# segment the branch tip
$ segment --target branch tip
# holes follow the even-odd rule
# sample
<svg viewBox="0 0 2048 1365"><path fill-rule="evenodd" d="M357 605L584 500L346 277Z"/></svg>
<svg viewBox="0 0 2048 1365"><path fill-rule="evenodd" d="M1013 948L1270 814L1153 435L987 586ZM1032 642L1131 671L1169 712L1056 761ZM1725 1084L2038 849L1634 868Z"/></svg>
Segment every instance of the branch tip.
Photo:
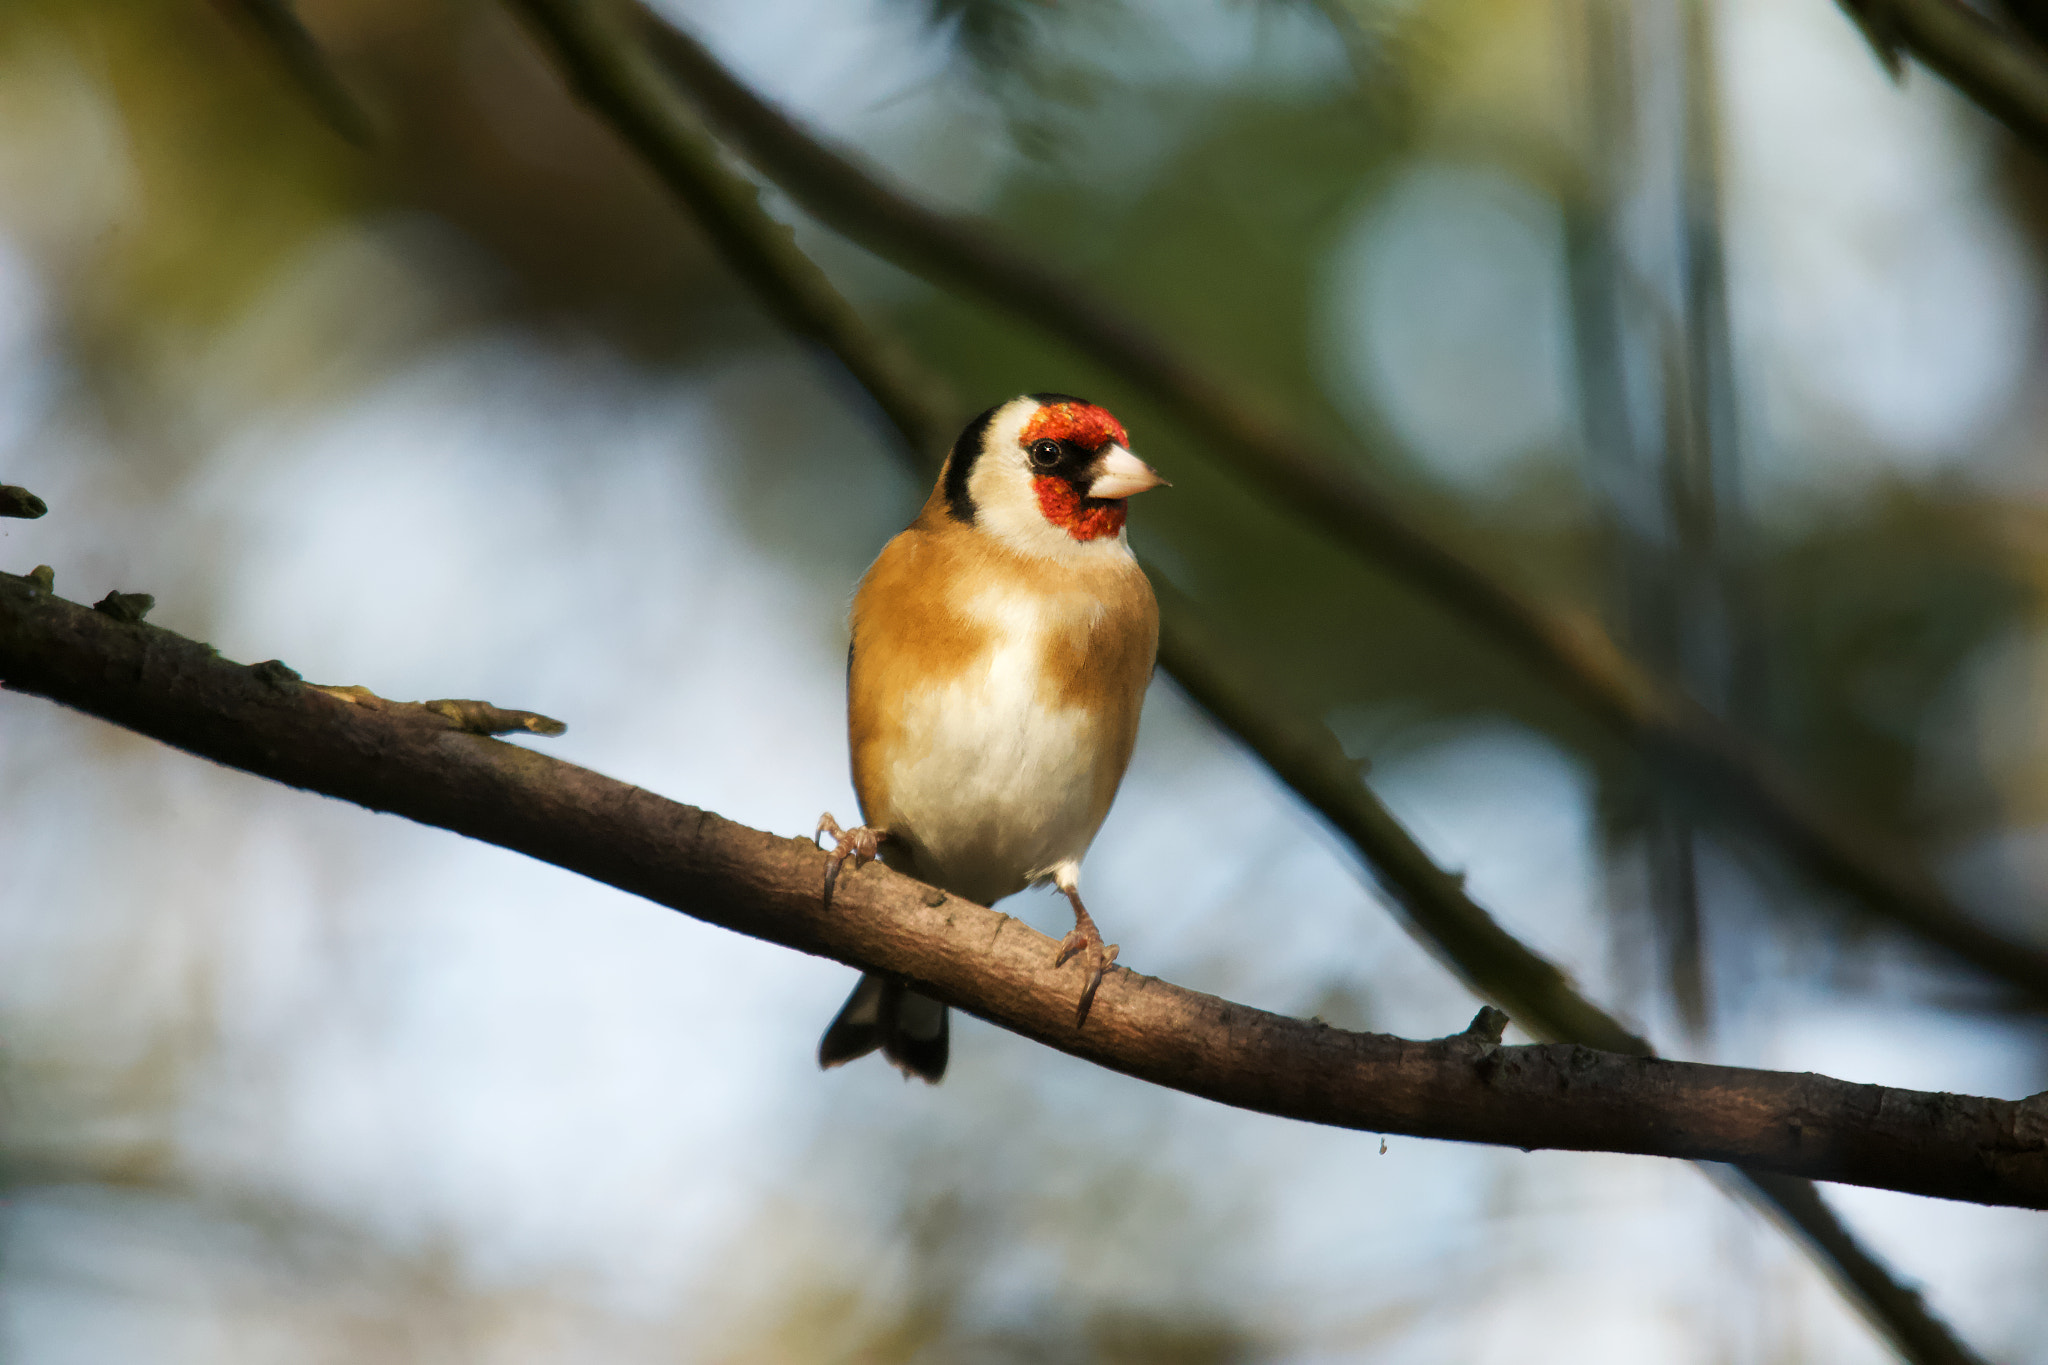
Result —
<svg viewBox="0 0 2048 1365"><path fill-rule="evenodd" d="M382 708L386 701L364 685L337 685L307 684L312 690L323 693L348 705L362 706L373 710Z"/></svg>
<svg viewBox="0 0 2048 1365"><path fill-rule="evenodd" d="M1508 1013L1489 1005L1481 1007L1465 1030L1460 1034L1453 1036L1493 1046L1501 1045L1505 1029L1511 1021Z"/></svg>
<svg viewBox="0 0 2048 1365"><path fill-rule="evenodd" d="M471 699L436 699L420 702L400 702L384 698L363 685L330 685L308 684L314 689L345 703L375 711L397 708L422 710L440 717L453 728L468 733L490 736L522 731L545 737L555 737L567 732L565 723L537 713L501 708L486 701Z"/></svg>
<svg viewBox="0 0 2048 1365"><path fill-rule="evenodd" d="M0 484L0 516L27 519L35 519L44 516L48 509L44 501L24 488L12 485Z"/></svg>
<svg viewBox="0 0 2048 1365"><path fill-rule="evenodd" d="M1861 33L1880 64L1894 82L1903 82L1905 72L1902 37L1892 0L1840 0L1841 6Z"/></svg>
<svg viewBox="0 0 2048 1365"><path fill-rule="evenodd" d="M470 699L436 699L418 703L422 707L447 719L456 728L469 733L491 736L522 731L545 737L558 737L566 732L566 723L537 713L500 708L486 701Z"/></svg>

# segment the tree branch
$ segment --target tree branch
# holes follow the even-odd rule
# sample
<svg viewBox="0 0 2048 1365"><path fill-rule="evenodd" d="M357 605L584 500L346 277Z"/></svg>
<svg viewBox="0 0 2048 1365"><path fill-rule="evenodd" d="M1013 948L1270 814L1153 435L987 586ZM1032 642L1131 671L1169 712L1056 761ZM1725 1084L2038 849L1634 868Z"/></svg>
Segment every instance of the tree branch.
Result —
<svg viewBox="0 0 2048 1365"><path fill-rule="evenodd" d="M1229 386L1203 374L1131 320L1101 305L1094 294L998 241L987 228L933 212L822 143L733 77L695 40L637 9L653 51L698 104L751 161L818 219L906 270L987 302L1059 338L1161 404L1267 496L1350 551L1409 583L1530 665L1644 754L1656 771L1786 850L1814 877L1854 896L1874 912L2047 1003L2048 948L2008 938L1963 910L1897 848L1833 812L1783 766L1687 696L1662 685L1618 648L1589 616L1539 605L1432 536L1389 501L1345 472L1336 457L1266 423L1228 396ZM511 0L545 36L576 90L642 149L680 139L686 130L663 118L644 66L581 0Z"/></svg>
<svg viewBox="0 0 2048 1365"><path fill-rule="evenodd" d="M1882 63L1895 78L1903 74L1901 52L1907 49L2039 153L2048 153L2048 65L2035 45L1954 0L1838 0L1841 9L1857 24Z"/></svg>
<svg viewBox="0 0 2048 1365"><path fill-rule="evenodd" d="M1991 1204L2048 1207L2048 1092L2021 1102L1916 1092L1817 1077L1633 1057L1567 1044L1500 1047L1498 1012L1484 1011L1468 1032L1431 1043L1350 1032L1274 1015L1117 968L1105 979L1085 1031L1071 1024L1079 973L1052 969L1053 941L1017 921L874 865L842 880L830 912L821 907L824 855L809 840L777 837L472 731L428 706L354 704L296 680L283 665L239 666L193 640L66 602L24 578L0 573L0 681L233 767L522 852L733 931L914 981L919 990L1046 1045L1132 1076L1237 1107L1353 1129L1522 1147L1625 1152L1743 1163L1757 1169Z"/></svg>

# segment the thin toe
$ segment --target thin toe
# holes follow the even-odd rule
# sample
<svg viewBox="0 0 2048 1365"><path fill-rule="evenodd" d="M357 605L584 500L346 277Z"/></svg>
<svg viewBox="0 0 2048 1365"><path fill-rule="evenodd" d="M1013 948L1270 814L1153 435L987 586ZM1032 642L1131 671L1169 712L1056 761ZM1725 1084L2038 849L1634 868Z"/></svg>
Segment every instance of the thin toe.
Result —
<svg viewBox="0 0 2048 1365"><path fill-rule="evenodd" d="M1075 1027L1078 1031L1084 1027L1096 994L1104 975L1104 969L1098 967L1091 975L1079 998L1075 1018Z"/></svg>
<svg viewBox="0 0 2048 1365"><path fill-rule="evenodd" d="M1053 965L1057 968L1078 957L1087 974L1076 1010L1075 1025L1077 1029L1084 1025L1102 980L1118 957L1119 945L1102 943L1099 935L1088 934L1078 929L1063 939Z"/></svg>
<svg viewBox="0 0 2048 1365"><path fill-rule="evenodd" d="M1100 946L1100 951L1092 956L1090 974L1078 1001L1075 1019L1076 1030L1084 1027L1099 988L1108 970L1114 965L1118 951L1118 945Z"/></svg>
<svg viewBox="0 0 2048 1365"><path fill-rule="evenodd" d="M815 838L830 834L836 845L829 851L823 883L822 903L825 909L830 908L836 883L845 864L850 859L856 872L863 864L876 860L885 831L864 825L843 830L828 812L821 817Z"/></svg>

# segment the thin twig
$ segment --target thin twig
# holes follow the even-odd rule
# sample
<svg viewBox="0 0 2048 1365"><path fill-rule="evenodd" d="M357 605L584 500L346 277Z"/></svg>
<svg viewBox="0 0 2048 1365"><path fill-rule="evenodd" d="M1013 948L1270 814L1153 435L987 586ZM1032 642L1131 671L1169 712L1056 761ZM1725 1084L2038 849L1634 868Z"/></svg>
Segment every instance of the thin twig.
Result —
<svg viewBox="0 0 2048 1365"><path fill-rule="evenodd" d="M825 856L809 839L776 837L470 730L428 707L352 705L277 668L240 666L205 645L141 622L123 622L44 592L27 579L0 573L0 680L226 765L519 851L734 931L913 981L920 991L1067 1053L1144 1080L1238 1107L1346 1128L1539 1149L1596 1150L1737 1162L1765 1170L1989 1204L2048 1208L2048 1092L2025 1101L1938 1095L1796 1074L1650 1059L1565 1044L1498 1046L1499 1020L1485 1012L1470 1030L1431 1042L1355 1033L1255 1010L1118 968L1105 978L1085 1030L1074 1027L1073 1000L1083 974L1051 968L1053 941L1017 921L874 865L842 879L833 909L821 904Z"/></svg>
<svg viewBox="0 0 2048 1365"><path fill-rule="evenodd" d="M0 517L31 519L39 518L47 513L47 506L43 500L24 488L14 485L0 484Z"/></svg>

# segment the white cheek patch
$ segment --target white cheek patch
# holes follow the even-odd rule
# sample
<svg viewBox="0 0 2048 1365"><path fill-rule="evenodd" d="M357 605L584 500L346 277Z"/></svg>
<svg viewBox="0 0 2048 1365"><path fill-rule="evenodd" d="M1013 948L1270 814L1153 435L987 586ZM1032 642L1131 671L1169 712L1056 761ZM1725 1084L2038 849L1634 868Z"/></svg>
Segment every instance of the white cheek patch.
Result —
<svg viewBox="0 0 2048 1365"><path fill-rule="evenodd" d="M1031 400L1019 400L997 415L987 430L984 448L968 477L969 495L974 504L976 529L1024 555L1080 564L1098 556L1129 556L1125 533L1084 541L1075 539L1066 528L1048 522L1038 502L1032 467L1019 441L1023 428L1038 407Z"/></svg>

